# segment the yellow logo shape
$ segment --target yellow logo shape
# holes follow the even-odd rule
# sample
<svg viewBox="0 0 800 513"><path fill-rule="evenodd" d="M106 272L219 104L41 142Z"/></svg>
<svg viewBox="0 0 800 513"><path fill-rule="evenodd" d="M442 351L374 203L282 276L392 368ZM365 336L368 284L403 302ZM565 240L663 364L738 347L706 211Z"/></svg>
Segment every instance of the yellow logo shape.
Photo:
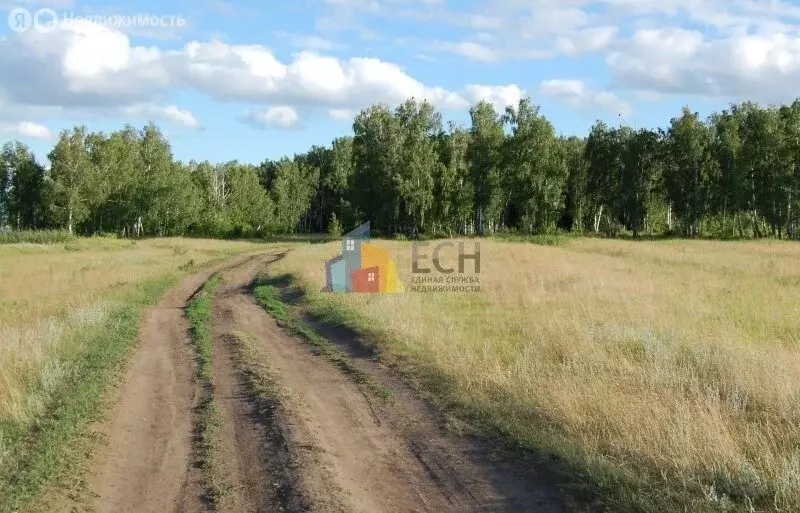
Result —
<svg viewBox="0 0 800 513"><path fill-rule="evenodd" d="M405 292L404 286L397 277L397 267L395 262L391 260L389 252L385 249L372 243L362 242L361 247L361 269L375 267L379 267L379 292Z"/></svg>

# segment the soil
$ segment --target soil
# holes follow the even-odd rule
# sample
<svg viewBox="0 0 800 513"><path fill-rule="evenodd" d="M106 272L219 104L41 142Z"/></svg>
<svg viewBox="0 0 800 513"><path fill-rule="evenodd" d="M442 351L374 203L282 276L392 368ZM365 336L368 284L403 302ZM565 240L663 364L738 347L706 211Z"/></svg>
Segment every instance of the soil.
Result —
<svg viewBox="0 0 800 513"><path fill-rule="evenodd" d="M522 474L496 460L480 442L446 428L446 419L388 369L362 352L354 357L355 363L393 391L389 402L366 391L324 357L315 355L305 342L289 335L254 301L249 289L256 276L281 255L274 252L240 257L179 282L143 319L140 343L118 392L117 401L109 421L103 427L109 446L98 454L88 484L96 498L94 508L102 512L195 512L208 510L193 438L196 406L201 395L195 380L195 358L183 312L187 302L213 271L221 271L222 281L213 305L213 362L214 396L223 421L218 454L229 489L217 509L234 512L348 512L366 513L413 512L556 512L565 510L558 489L547 476L531 472ZM247 334L280 391L280 400L266 405L250 396L236 356L234 333ZM346 330L328 334L335 343L355 347Z"/></svg>

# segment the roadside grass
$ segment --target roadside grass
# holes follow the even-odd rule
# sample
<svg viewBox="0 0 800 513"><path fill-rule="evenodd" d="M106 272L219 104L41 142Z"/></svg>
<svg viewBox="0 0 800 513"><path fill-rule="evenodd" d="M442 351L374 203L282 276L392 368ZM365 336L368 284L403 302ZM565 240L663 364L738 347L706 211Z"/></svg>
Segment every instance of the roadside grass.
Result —
<svg viewBox="0 0 800 513"><path fill-rule="evenodd" d="M93 446L93 432L87 427L107 410L103 394L118 378L121 368L135 344L141 315L146 308L157 303L161 295L189 268L178 269L188 261L194 260L191 270L235 254L264 247L250 243L177 239L136 241L95 238L74 240L69 250L62 245L12 244L0 246L0 512L40 507L33 500L37 493L56 487L74 490L83 486L79 475Z"/></svg>
<svg viewBox="0 0 800 513"><path fill-rule="evenodd" d="M7 512L18 511L31 501L45 486L53 482L68 483L75 477L71 472L73 463L82 457L85 446L74 441L85 441L90 437L89 424L98 418L102 411L102 400L107 389L117 378L136 342L141 314L145 308L157 303L162 294L175 282L177 274L148 279L125 291L114 295L113 304L103 322L68 335L73 351L52 364L63 370L59 385L51 391L45 408L46 414L39 417L33 426L8 419L0 419L0 511Z"/></svg>
<svg viewBox="0 0 800 513"><path fill-rule="evenodd" d="M303 340L313 348L315 353L323 357L336 366L354 382L359 385L364 386L367 390L383 400L389 400L394 396L390 390L381 387L373 376L359 368L350 357L329 340L318 333L301 318L299 310L287 304L282 300L278 289L269 283L269 278L265 276L259 276L253 288L252 293L258 304L274 317L280 326L290 334Z"/></svg>
<svg viewBox="0 0 800 513"><path fill-rule="evenodd" d="M44 411L51 395L69 371L63 364L80 338L69 335L102 324L113 313L118 292L137 286L138 282L178 272L190 271L210 262L264 246L250 243L177 238L137 241L103 238L75 239L67 250L63 245L0 244L0 420L31 426ZM0 455L4 446L0 435Z"/></svg>
<svg viewBox="0 0 800 513"><path fill-rule="evenodd" d="M198 456L206 486L207 499L214 509L218 509L221 503L230 491L230 486L225 477L223 464L218 458L221 442L221 428L223 420L213 396L214 387L212 367L213 344L212 335L212 308L213 300L221 280L221 275L215 272L187 305L186 314L189 324L192 342L195 348L197 361L197 378L203 388L203 396L198 407L196 433L198 444Z"/></svg>
<svg viewBox="0 0 800 513"><path fill-rule="evenodd" d="M355 327L366 343L377 345L380 355L451 412L468 421L481 432L523 450L555 455L613 511L800 511L800 347L800 277L798 244L772 241L729 242L672 240L643 242L575 238L556 246L481 240L481 293L329 294L320 291L324 282L324 261L340 252L340 244L317 245L297 250L269 268L272 276L291 275L302 294L299 306L326 321ZM405 242L378 241L391 251L403 282L410 283L411 249ZM452 267L457 256L442 252L442 265Z"/></svg>

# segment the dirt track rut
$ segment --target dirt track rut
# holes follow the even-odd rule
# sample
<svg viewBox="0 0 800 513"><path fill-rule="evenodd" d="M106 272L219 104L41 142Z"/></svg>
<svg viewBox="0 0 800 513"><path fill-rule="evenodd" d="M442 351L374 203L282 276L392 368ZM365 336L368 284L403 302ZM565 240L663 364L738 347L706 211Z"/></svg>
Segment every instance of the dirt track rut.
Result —
<svg viewBox="0 0 800 513"><path fill-rule="evenodd" d="M101 450L92 466L94 471L88 480L89 488L96 497L94 508L100 512L169 512L176 511L187 512L204 511L198 470L193 465L193 413L200 393L194 382L195 356L189 341L188 326L184 313L185 304L214 271L246 261L250 256L241 256L203 272L186 278L170 289L157 306L148 310L143 318L138 348L117 392L118 398L109 421L100 428L108 442L107 447Z"/></svg>
<svg viewBox="0 0 800 513"><path fill-rule="evenodd" d="M424 405L403 389L390 407L372 398L326 360L311 353L306 344L289 336L255 303L248 289L254 278L276 257L274 253L238 258L219 268L223 279L213 306L214 366L214 393L223 421L220 454L231 493L219 508L224 511L247 512L300 511L376 513L403 512L546 512L563 510L558 494L551 488L522 481L486 459L466 441L445 431ZM203 501L200 470L193 464L193 410L200 396L193 379L194 359L183 310L187 301L215 269L183 280L144 319L139 347L119 392L119 401L106 427L110 446L100 456L88 484L97 496L96 511L178 512L206 511L210 506ZM267 420L248 396L234 356L232 333L246 333L284 393L278 413Z"/></svg>

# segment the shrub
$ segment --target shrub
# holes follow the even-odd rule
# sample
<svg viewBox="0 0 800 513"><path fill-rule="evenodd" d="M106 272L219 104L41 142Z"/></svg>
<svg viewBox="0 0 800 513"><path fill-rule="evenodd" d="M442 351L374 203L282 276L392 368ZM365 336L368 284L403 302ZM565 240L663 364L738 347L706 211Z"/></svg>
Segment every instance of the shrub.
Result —
<svg viewBox="0 0 800 513"><path fill-rule="evenodd" d="M63 230L0 230L0 244L30 243L39 244L55 244L66 243L75 240L76 237Z"/></svg>
<svg viewBox="0 0 800 513"><path fill-rule="evenodd" d="M341 224L337 217L335 213L332 213L330 221L328 225L328 234L334 237L340 237L342 233L342 229Z"/></svg>

